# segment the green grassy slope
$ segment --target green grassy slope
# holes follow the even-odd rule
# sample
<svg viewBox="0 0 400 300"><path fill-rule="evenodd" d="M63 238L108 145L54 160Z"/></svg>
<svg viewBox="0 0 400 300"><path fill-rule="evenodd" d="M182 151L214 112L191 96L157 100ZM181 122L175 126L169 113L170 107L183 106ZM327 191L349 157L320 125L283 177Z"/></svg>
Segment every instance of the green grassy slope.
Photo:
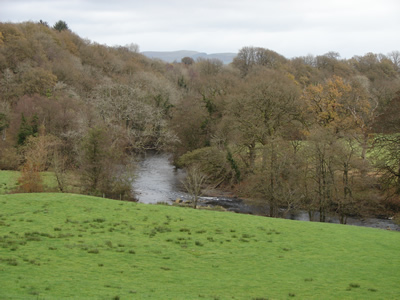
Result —
<svg viewBox="0 0 400 300"><path fill-rule="evenodd" d="M17 186L17 180L19 176L20 173L16 171L10 171L0 170L0 194L5 194L10 192L16 188Z"/></svg>
<svg viewBox="0 0 400 300"><path fill-rule="evenodd" d="M18 187L18 179L22 174L18 171L0 170L0 195L15 192ZM41 172L41 176L43 181L43 186L45 190L49 190L54 191L58 190L57 186L57 182L55 176L53 172Z"/></svg>
<svg viewBox="0 0 400 300"><path fill-rule="evenodd" d="M222 212L204 211L177 207L131 203L71 194L17 194L0 196L0 299L189 299L400 299L400 236L398 232L340 225L283 220Z"/></svg>

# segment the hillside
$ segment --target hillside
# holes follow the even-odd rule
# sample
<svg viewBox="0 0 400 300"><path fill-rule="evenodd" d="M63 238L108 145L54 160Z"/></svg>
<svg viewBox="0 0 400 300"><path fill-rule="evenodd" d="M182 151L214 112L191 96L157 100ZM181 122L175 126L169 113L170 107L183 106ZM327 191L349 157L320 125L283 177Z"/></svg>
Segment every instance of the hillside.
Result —
<svg viewBox="0 0 400 300"><path fill-rule="evenodd" d="M400 102L400 53L395 51L386 55L370 53L342 60L338 53L332 52L316 56L311 55L289 59L270 49L246 46L239 50L234 61L227 66L214 59L167 63L159 59L151 59L139 53L134 45L109 47L84 39L70 30L53 28L44 23L25 22L16 24L0 22L0 170L23 170L18 189L22 192L45 191L45 185L37 180L41 171L52 171L56 176L57 190L132 201L136 197L132 187L137 157L150 151L171 153L173 162L176 167L196 170L193 174L207 179L207 185L228 190L239 197L259 199L265 215L281 217L300 208L323 223L333 214L344 224L349 217L396 217L400 212L400 182L398 178L400 132L398 107ZM201 56L206 54L190 51L179 55Z"/></svg>
<svg viewBox="0 0 400 300"><path fill-rule="evenodd" d="M70 194L16 194L0 196L0 299L133 299L285 299L294 297L298 299L397 299L400 295L398 280L400 275L399 264L400 236L397 232L339 225L293 221L221 212L188 209L161 205L148 205Z"/></svg>

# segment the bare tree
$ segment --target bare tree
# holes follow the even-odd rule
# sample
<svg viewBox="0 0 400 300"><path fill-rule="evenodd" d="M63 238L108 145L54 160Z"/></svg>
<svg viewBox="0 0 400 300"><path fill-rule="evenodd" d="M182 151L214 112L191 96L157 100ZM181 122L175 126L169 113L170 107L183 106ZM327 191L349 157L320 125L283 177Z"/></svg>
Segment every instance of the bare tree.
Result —
<svg viewBox="0 0 400 300"><path fill-rule="evenodd" d="M134 53L138 53L140 52L140 48L138 44L134 43L129 43L131 44L128 44L125 46L129 51Z"/></svg>
<svg viewBox="0 0 400 300"><path fill-rule="evenodd" d="M202 193L202 187L205 182L207 177L202 173L201 172L197 166L192 166L188 168L187 175L184 181L182 182L186 190L190 195L192 199L193 204L193 208L196 209L198 200Z"/></svg>
<svg viewBox="0 0 400 300"><path fill-rule="evenodd" d="M397 71L400 71L400 51L392 51L392 52L388 54L388 56L393 63L396 67Z"/></svg>

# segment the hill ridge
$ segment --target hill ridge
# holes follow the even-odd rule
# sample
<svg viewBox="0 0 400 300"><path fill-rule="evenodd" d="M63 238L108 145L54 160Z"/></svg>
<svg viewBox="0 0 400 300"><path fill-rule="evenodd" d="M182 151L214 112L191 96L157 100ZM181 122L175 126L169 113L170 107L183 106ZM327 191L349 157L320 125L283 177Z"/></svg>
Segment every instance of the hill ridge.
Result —
<svg viewBox="0 0 400 300"><path fill-rule="evenodd" d="M166 62L172 63L173 61L180 62L182 58L186 57L190 57L195 60L199 58L217 59L221 60L224 64L228 64L232 62L237 53L224 52L222 53L211 53L209 54L205 52L201 52L190 50L179 50L175 51L144 51L140 53L151 59L160 59Z"/></svg>

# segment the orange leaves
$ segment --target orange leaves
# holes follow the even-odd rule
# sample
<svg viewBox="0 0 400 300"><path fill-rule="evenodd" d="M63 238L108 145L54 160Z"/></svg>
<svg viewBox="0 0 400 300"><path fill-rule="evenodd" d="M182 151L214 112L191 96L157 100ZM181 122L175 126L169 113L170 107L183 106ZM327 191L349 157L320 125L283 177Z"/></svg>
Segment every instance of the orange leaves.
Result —
<svg viewBox="0 0 400 300"><path fill-rule="evenodd" d="M38 165L33 162L29 160L27 160L22 169L20 178L18 179L19 187L19 192L28 193L43 192L43 182L40 174Z"/></svg>
<svg viewBox="0 0 400 300"><path fill-rule="evenodd" d="M344 105L348 96L351 91L351 86L343 81L342 77L334 76L324 83L307 87L304 92L302 97L306 104L308 110L310 114L310 118L317 122L320 126L327 127L332 127L337 129L347 123L349 115Z"/></svg>

